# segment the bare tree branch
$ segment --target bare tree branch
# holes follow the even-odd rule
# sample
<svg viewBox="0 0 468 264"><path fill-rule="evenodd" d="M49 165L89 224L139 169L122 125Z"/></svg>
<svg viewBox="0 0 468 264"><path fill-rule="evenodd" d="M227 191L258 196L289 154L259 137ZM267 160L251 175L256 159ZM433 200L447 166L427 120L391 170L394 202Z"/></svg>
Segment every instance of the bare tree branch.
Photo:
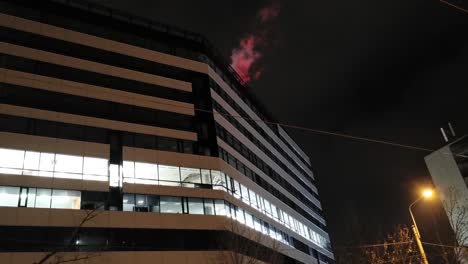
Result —
<svg viewBox="0 0 468 264"><path fill-rule="evenodd" d="M78 261L83 259L87 259L91 258L93 254L92 255L88 254L83 256L72 258L73 259L64 260L63 257L58 255L60 253L66 251L72 251L76 250L76 242L80 232L85 224L91 221L103 212L100 206L92 210L86 210L85 216L81 219L80 223L76 226L73 232L67 245L63 249L63 251L56 249L50 252L45 255L38 261L32 264L44 264L48 261L52 264L56 264L69 262ZM53 257L54 257L53 261L49 261Z"/></svg>

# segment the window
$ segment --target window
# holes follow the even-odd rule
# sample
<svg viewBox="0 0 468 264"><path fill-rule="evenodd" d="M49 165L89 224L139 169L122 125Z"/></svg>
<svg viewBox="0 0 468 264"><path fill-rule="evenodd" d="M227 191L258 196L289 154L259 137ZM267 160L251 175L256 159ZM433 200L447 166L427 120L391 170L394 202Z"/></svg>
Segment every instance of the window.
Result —
<svg viewBox="0 0 468 264"><path fill-rule="evenodd" d="M247 212L245 212L245 222L247 226L253 229L254 227L253 218L251 214Z"/></svg>
<svg viewBox="0 0 468 264"><path fill-rule="evenodd" d="M124 194L123 201L123 211L134 211L135 201L135 195L133 194Z"/></svg>
<svg viewBox="0 0 468 264"><path fill-rule="evenodd" d="M134 211L139 212L147 212L149 211L148 208L146 196L147 195L137 194L135 196L135 204Z"/></svg>
<svg viewBox="0 0 468 264"><path fill-rule="evenodd" d="M13 207L17 207L18 205L18 201L20 192L20 188L18 187L14 187L0 186L0 206Z"/></svg>
<svg viewBox="0 0 468 264"><path fill-rule="evenodd" d="M202 169L201 172L201 179L203 184L212 184L211 179L210 170L206 170Z"/></svg>
<svg viewBox="0 0 468 264"><path fill-rule="evenodd" d="M159 165L159 181L161 185L178 186L180 186L180 181L179 168L177 167L171 166Z"/></svg>
<svg viewBox="0 0 468 264"><path fill-rule="evenodd" d="M148 207L150 212L154 212L158 213L160 210L160 201L159 196L151 195L147 195L147 201Z"/></svg>
<svg viewBox="0 0 468 264"><path fill-rule="evenodd" d="M204 199L204 211L205 215L213 215L215 214L214 205L213 199Z"/></svg>
<svg viewBox="0 0 468 264"><path fill-rule="evenodd" d="M236 180L232 179L233 187L232 185L232 190L235 197L239 199L241 198L241 193L239 181L238 183Z"/></svg>
<svg viewBox="0 0 468 264"><path fill-rule="evenodd" d="M83 157L79 156L66 155L60 154L56 154L55 156L55 160L54 177L67 178L77 178L81 179L81 175L77 175L82 174L83 164Z"/></svg>
<svg viewBox="0 0 468 264"><path fill-rule="evenodd" d="M82 191L81 194L81 209L91 210L96 209L102 210L106 209L105 206L108 199L108 194L110 193L104 192L86 191Z"/></svg>
<svg viewBox="0 0 468 264"><path fill-rule="evenodd" d="M79 191L63 190L53 190L52 193L52 203L51 208L72 209L80 209L81 199L81 195Z"/></svg>
<svg viewBox="0 0 468 264"><path fill-rule="evenodd" d="M161 196L160 199L160 212L163 213L173 213L182 214L183 212L182 208L181 197L180 197Z"/></svg>
<svg viewBox="0 0 468 264"><path fill-rule="evenodd" d="M23 174L26 175L38 176L39 164L40 156L40 152L26 151L24 161Z"/></svg>
<svg viewBox="0 0 468 264"><path fill-rule="evenodd" d="M40 176L52 177L55 163L55 155L51 153L41 153L40 156L39 171L40 169Z"/></svg>
<svg viewBox="0 0 468 264"><path fill-rule="evenodd" d="M224 176L225 175L220 172L221 171L211 170L212 182L214 190L215 189L224 189L221 187L225 187L226 185L226 181Z"/></svg>
<svg viewBox="0 0 468 264"><path fill-rule="evenodd" d="M224 216L228 216L228 215L224 202L224 200L215 200L215 214L217 215Z"/></svg>
<svg viewBox="0 0 468 264"><path fill-rule="evenodd" d="M158 171L157 166L158 165L154 164L139 162L135 162L135 178L144 179L155 180L155 182L158 178Z"/></svg>
<svg viewBox="0 0 468 264"><path fill-rule="evenodd" d="M201 182L201 180L200 169L187 168L181 167L180 170L181 175L181 179L182 183L196 183L200 184Z"/></svg>
<svg viewBox="0 0 468 264"><path fill-rule="evenodd" d="M200 198L188 198L189 214L198 214L203 215L204 213L204 209L203 200Z"/></svg>
<svg viewBox="0 0 468 264"><path fill-rule="evenodd" d="M249 192L248 190L244 185L240 184L241 191L242 195L242 199L245 203L249 204Z"/></svg>
<svg viewBox="0 0 468 264"><path fill-rule="evenodd" d="M161 137L159 138L158 139L158 148L163 151L168 151L177 152L177 140L171 138L167 138Z"/></svg>
<svg viewBox="0 0 468 264"><path fill-rule="evenodd" d="M50 208L51 204L51 189L44 189L38 188L37 191L35 206L35 208Z"/></svg>
<svg viewBox="0 0 468 264"><path fill-rule="evenodd" d="M257 208L258 208L258 205L256 197L256 193L251 190L249 190L250 203L252 207Z"/></svg>
<svg viewBox="0 0 468 264"><path fill-rule="evenodd" d="M27 207L29 207L34 208L35 206L36 194L36 190L37 192L36 188L28 188L28 194L27 203Z"/></svg>
<svg viewBox="0 0 468 264"><path fill-rule="evenodd" d="M6 149L0 148L0 167L7 168L11 168L22 169L25 152L21 150Z"/></svg>
<svg viewBox="0 0 468 264"><path fill-rule="evenodd" d="M135 171L135 167L134 169L135 163L136 162L130 161L123 161L123 177L125 178L124 181L127 182L134 183Z"/></svg>
<svg viewBox="0 0 468 264"><path fill-rule="evenodd" d="M85 157L84 158L83 174L83 179L88 180L100 180L105 181L107 180L108 170L108 160L103 158Z"/></svg>

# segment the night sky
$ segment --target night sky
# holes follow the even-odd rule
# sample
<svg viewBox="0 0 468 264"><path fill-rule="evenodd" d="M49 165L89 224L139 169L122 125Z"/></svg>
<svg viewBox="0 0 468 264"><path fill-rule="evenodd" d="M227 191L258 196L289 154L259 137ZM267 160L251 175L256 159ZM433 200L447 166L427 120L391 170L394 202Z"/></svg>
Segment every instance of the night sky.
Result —
<svg viewBox="0 0 468 264"><path fill-rule="evenodd" d="M435 0L407 0L311 1L279 0L280 11L277 17L267 25L266 39L261 48L262 56L256 66L263 72L258 79L251 82L249 88L280 122L435 149L444 145L438 128L450 120L460 136L468 133L468 15ZM319 188L334 246L347 245L351 243L370 243L380 239L393 225L410 223L407 207L417 196L420 187L431 182L423 159L427 152L316 134L309 132L288 130L310 156L319 181ZM139 0L101 0L96 2L203 34L228 58L241 39L262 29L259 25L258 11L272 2L266 1L173 0L169 1ZM423 235L430 240L436 228L430 218L441 215L439 202L432 202L418 206L416 215ZM468 1L452 0L456 3L468 7ZM441 230L445 219L436 217Z"/></svg>

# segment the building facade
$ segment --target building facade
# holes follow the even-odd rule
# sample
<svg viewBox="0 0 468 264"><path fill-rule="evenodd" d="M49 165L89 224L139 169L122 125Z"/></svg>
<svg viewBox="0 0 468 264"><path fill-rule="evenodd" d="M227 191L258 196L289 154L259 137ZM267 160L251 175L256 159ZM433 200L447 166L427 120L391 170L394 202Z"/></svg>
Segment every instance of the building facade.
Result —
<svg viewBox="0 0 468 264"><path fill-rule="evenodd" d="M433 181L448 217L451 226L454 232L455 238L460 246L468 247L468 135L461 138L450 143L438 150L425 157L425 161ZM468 250L461 248L455 251L461 263L468 263Z"/></svg>
<svg viewBox="0 0 468 264"><path fill-rule="evenodd" d="M0 263L37 263L51 252L49 263L61 259L95 263L232 263L230 254L245 256L269 263L271 255L285 263L333 263L333 256L310 159L281 127L264 121L272 119L246 90L239 78L216 53L203 36L79 0L55 0L43 1L1 0L0 5L1 40L0 129L0 216Z"/></svg>

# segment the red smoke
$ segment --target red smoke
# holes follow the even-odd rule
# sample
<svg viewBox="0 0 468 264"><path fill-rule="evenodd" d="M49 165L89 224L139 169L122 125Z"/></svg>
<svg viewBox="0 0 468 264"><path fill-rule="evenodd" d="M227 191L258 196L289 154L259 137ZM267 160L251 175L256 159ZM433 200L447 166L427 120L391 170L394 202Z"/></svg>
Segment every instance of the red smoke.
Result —
<svg viewBox="0 0 468 264"><path fill-rule="evenodd" d="M259 71L255 71L252 77L252 67L255 62L262 56L261 53L255 50L261 40L254 36L254 34L240 40L240 47L233 50L231 57L231 65L241 77L244 83L249 82L253 77L260 76L261 72Z"/></svg>
<svg viewBox="0 0 468 264"><path fill-rule="evenodd" d="M277 4L273 4L273 5L265 7L259 10L258 14L262 23L264 23L268 22L272 20L278 16L280 11L280 6Z"/></svg>
<svg viewBox="0 0 468 264"><path fill-rule="evenodd" d="M259 10L258 14L259 22L259 27L256 33L251 33L239 41L239 47L232 50L231 59L231 67L236 70L236 71L242 79L243 85L254 79L258 79L262 73L262 69L258 65L258 60L263 57L260 49L266 46L266 34L268 31L268 23L278 16L280 11L280 6L276 4L272 4Z"/></svg>

